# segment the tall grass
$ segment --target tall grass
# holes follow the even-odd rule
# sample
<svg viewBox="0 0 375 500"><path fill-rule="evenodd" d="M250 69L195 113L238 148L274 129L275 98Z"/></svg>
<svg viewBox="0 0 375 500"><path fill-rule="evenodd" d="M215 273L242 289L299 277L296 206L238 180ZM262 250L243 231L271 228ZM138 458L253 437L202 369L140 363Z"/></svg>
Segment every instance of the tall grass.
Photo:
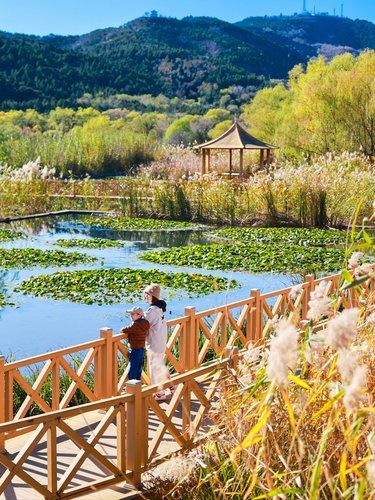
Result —
<svg viewBox="0 0 375 500"><path fill-rule="evenodd" d="M137 169L139 165L154 159L158 146L155 141L141 134L131 133L123 129L115 128L92 129L83 127L76 127L65 134L56 131L49 133L38 133L33 135L10 138L3 146L3 155L10 166L18 168L30 161L40 157L42 164L56 169L58 173L66 177L71 174L75 176L84 176L88 174L93 177L104 177L110 175L128 174Z"/></svg>

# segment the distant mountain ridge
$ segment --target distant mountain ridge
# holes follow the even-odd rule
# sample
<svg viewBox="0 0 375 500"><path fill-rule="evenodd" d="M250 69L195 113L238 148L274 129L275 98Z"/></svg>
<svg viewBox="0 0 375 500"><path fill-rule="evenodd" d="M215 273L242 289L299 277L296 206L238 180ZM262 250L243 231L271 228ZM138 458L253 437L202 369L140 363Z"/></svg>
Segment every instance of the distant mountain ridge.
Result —
<svg viewBox="0 0 375 500"><path fill-rule="evenodd" d="M34 107L41 110L47 110L57 106L77 106L77 100L86 93L108 95L125 93L133 95L144 94L174 96L182 98L196 98L205 93L218 93L222 89L234 85L257 88L270 79L284 79L295 64L304 63L311 57L320 52L349 50L353 52L369 48L375 48L375 24L365 21L356 21L328 16L294 16L290 17L261 17L248 18L235 24L208 17L188 17L180 20L161 17L145 17L137 19L117 28L100 29L81 36L66 36L52 35L41 37L0 32L0 105L2 109Z"/></svg>

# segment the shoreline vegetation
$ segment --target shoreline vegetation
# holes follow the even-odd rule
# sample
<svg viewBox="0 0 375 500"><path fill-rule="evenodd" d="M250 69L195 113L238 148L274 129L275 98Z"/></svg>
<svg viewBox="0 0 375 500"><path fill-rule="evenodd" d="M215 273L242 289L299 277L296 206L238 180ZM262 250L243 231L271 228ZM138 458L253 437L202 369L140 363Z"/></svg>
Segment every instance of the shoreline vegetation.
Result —
<svg viewBox="0 0 375 500"><path fill-rule="evenodd" d="M0 178L0 217L4 217L65 209L113 211L118 217L147 218L220 225L245 226L257 225L270 226L328 227L346 227L350 225L352 215L356 209L358 201L363 199L359 214L362 218L371 211L375 184L374 166L363 154L346 153L336 156L329 154L311 161L304 160L296 164L287 160L277 160L268 171L257 172L243 183L221 177L214 173L208 174L202 178L189 168L192 164L198 169L199 161L194 152L176 152L168 170L170 176L164 177L165 164L154 168L164 174L148 176L140 173L137 177L127 177L99 180L86 178L82 180L49 178L48 173L43 179L43 167L37 162L30 162L18 178L3 174ZM194 163L185 163L186 156L194 158ZM152 223L158 227L168 222Z"/></svg>

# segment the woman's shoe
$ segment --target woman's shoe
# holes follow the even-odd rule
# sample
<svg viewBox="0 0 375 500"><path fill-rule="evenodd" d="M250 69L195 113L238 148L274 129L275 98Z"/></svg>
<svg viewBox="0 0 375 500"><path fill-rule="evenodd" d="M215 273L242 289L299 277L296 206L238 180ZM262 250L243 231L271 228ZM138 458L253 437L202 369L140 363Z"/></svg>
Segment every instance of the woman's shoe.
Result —
<svg viewBox="0 0 375 500"><path fill-rule="evenodd" d="M153 396L154 397L156 401L164 401L166 400L166 396L164 392L156 392L158 393L154 393Z"/></svg>

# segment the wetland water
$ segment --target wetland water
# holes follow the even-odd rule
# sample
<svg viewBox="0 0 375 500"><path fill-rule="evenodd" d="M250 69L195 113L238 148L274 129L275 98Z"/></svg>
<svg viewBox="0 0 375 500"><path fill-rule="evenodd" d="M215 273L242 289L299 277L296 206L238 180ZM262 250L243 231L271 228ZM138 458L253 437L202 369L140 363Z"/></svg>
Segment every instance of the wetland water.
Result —
<svg viewBox="0 0 375 500"><path fill-rule="evenodd" d="M5 291L16 306L0 309L0 353L6 356L12 354L18 359L99 338L99 329L105 326L112 327L115 333L130 320L123 312L129 303L109 305L86 305L57 300L38 298L13 292L14 288L30 276L65 270L109 268L159 269L164 271L177 272L182 271L221 276L238 281L240 287L226 292L217 292L198 297L189 297L187 293L178 291L168 299L167 320L182 315L185 306L196 306L198 311L246 298L252 288L258 288L263 292L284 288L292 282L292 276L277 274L253 274L242 272L228 272L161 265L146 262L139 259L140 254L146 250L172 247L198 243L203 244L213 242L200 231L192 230L150 232L146 231L117 231L95 228L79 224L79 216L62 219L49 218L13 223L12 225L0 224L0 229L11 229L24 233L26 238L0 244L0 248L19 248L60 249L55 243L57 239L101 237L126 241L124 246L119 248L90 249L74 248L64 250L85 253L103 259L92 264L64 267L35 268L24 270L0 270L0 291Z"/></svg>

